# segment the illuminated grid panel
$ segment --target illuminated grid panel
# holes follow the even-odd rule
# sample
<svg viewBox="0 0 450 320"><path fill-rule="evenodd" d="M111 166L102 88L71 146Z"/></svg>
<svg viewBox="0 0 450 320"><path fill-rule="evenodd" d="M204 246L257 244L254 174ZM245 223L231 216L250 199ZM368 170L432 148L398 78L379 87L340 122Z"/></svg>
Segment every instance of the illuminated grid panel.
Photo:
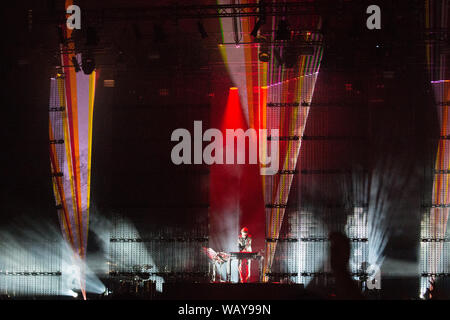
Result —
<svg viewBox="0 0 450 320"><path fill-rule="evenodd" d="M309 274L324 273L329 274L330 268L328 261L328 253L329 245L328 236L329 230L343 230L351 240L351 260L349 264L351 273L359 273L363 262L367 261L368 257L368 248L367 209L363 207L352 206L352 203L346 205L337 203L333 206L327 206L322 198L318 197L313 200L309 200L309 205L305 199L300 211L296 210L288 210L287 215L290 221L294 221L297 225L298 234L297 238L301 241L298 247L298 254L291 259L298 261L298 275ZM335 193L336 188L343 188L340 184L344 180L347 174L333 174L309 174L302 174L303 178L302 191L298 194L306 192L304 189L312 189L317 188L321 195L327 195ZM300 276L299 282L307 284L314 276ZM292 187L291 200L298 198L296 187ZM358 197L354 196L355 200L348 201L362 202L356 200ZM342 217L347 217L342 222Z"/></svg>
<svg viewBox="0 0 450 320"><path fill-rule="evenodd" d="M420 246L421 254L423 258L421 262L421 268L422 274L431 274L425 278L431 279L433 276L435 277L446 276L444 275L450 273L450 262L449 258L448 253L450 249L450 241L442 242L437 242L433 241L427 242L422 241ZM438 259L438 263L436 263L436 252L442 252L442 256Z"/></svg>
<svg viewBox="0 0 450 320"><path fill-rule="evenodd" d="M316 275L327 281L331 271L328 259L329 242L327 234L331 231L344 231L351 240L351 260L349 264L351 273L356 274L361 273L362 263L368 261L369 253L367 208L368 196L368 179L363 167L365 162L364 129L360 123L364 124L364 112L361 108L360 96L355 95L345 87L343 79L328 70L323 76L321 85L315 89L315 98L307 124L307 130L302 138L302 147L299 158L299 181L294 182L288 201L296 199L299 213L287 211L287 215L299 214L300 238L307 238L299 246L299 252L296 258L299 262L299 274L303 274L299 281L306 284ZM328 79L334 79L331 83ZM355 167L356 163L361 165Z"/></svg>
<svg viewBox="0 0 450 320"><path fill-rule="evenodd" d="M148 230L143 233L139 233L136 229L129 221L118 215L115 218L110 238L110 246L109 250L111 259L110 272L134 272L138 270L143 266L152 266L149 272L158 273L178 273L182 276L189 273L197 273L199 274L208 272L208 263L207 256L202 252L202 247L207 245L207 238L204 232L204 227L198 226L189 230L176 230L172 227L168 227L162 226L152 230Z"/></svg>
<svg viewBox="0 0 450 320"><path fill-rule="evenodd" d="M369 245L367 241L369 237L368 233L367 214L367 209L360 207L355 207L352 215L349 215L347 219L346 232L347 235L351 241L350 271L353 273L357 273L366 272L362 266L363 262L369 262Z"/></svg>
<svg viewBox="0 0 450 320"><path fill-rule="evenodd" d="M448 194L448 175L437 173L434 178L431 205L432 207L424 212L421 228L420 265L422 275L421 282L421 294L423 294L429 285L428 283L434 276L424 276L424 274L448 273L447 252L448 250L446 242L440 242L446 237L447 231L447 224L449 199ZM447 62L447 54L440 53L440 46L433 41L428 41L426 45L426 53L429 78L433 83L437 112L440 124L440 138L435 164L435 170L448 170L449 158L448 141L442 138L449 135L450 129L449 124L448 111L449 92L447 78L448 72L446 64ZM426 0L425 5L424 16L426 29L444 30L448 28L448 5L447 1L437 0Z"/></svg>
<svg viewBox="0 0 450 320"><path fill-rule="evenodd" d="M308 212L307 208L302 210L305 210L297 213L297 228L300 241L298 247L298 252L296 258L298 262L298 282L306 285L315 277L317 272L329 272L329 267L323 264L328 258L329 243L327 239L328 235L323 225L323 222L316 218L312 212Z"/></svg>
<svg viewBox="0 0 450 320"><path fill-rule="evenodd" d="M423 294L429 285L429 281L436 280L439 287L450 288L450 284L447 278L450 273L450 258L449 254L450 250L450 235L447 229L435 227L443 224L442 218L443 219L448 216L448 208L432 208L424 214L421 224L420 263L421 285L421 294Z"/></svg>
<svg viewBox="0 0 450 320"><path fill-rule="evenodd" d="M281 230L285 209L283 206L287 204L289 194L294 175L289 171L295 171L301 144L301 138L306 122L317 76L317 72L310 75L300 76L296 78L290 78L268 87L268 101L277 104L286 104L286 106L276 107L267 106L267 129L279 129L279 154L281 174L264 177L265 199L266 204L271 204L276 207L266 209L266 238L278 238ZM265 274L269 270L276 250L277 242L267 243L266 250L266 259ZM297 94L291 95L287 90L293 90ZM272 137L273 140L278 137Z"/></svg>
<svg viewBox="0 0 450 320"><path fill-rule="evenodd" d="M19 296L33 296L60 295L62 283L61 268L61 251L60 242L56 241L37 242L22 242L20 245L1 241L0 246L0 295Z"/></svg>
<svg viewBox="0 0 450 320"><path fill-rule="evenodd" d="M297 214L291 214L286 216L277 243L277 251L274 257L271 269L271 275L272 273L271 281L283 281L298 282L298 259L296 259L300 244L300 240L298 237L298 231ZM270 211L266 210L269 216Z"/></svg>
<svg viewBox="0 0 450 320"><path fill-rule="evenodd" d="M429 226L434 224L432 215L426 214L421 223L421 251L424 258L421 264L421 271L429 273L447 273L450 271L450 267L448 258L449 240L450 233L447 229L445 233L437 234ZM445 215L448 210L447 208L434 208L431 210L440 216ZM436 256L442 254L442 259Z"/></svg>
<svg viewBox="0 0 450 320"><path fill-rule="evenodd" d="M299 162L302 166L298 173L300 181L294 182L291 188L289 200L294 208L287 207L283 225L289 220L296 221L299 230L298 239L305 239L297 244L298 252L290 257L290 261L297 261L299 279L296 281L306 284L315 276L329 276L328 251L329 247L328 234L329 230L343 230L351 239L351 252L350 271L355 274L361 273L362 263L368 261L368 234L367 209L364 205L368 197L367 178L362 172L349 172L349 164L338 157L330 157L326 155L344 154L346 149L354 144L364 142L360 139L354 140L345 137L352 137L352 128L339 125L330 126L330 123L338 121L333 115L346 115L345 118L354 117L352 108L339 106L337 102L331 103L324 100L315 110L314 121L308 123L310 136L303 136L302 144L309 144L308 152L301 152ZM323 92L321 98L329 99L330 94ZM278 266L280 271L291 268ZM280 237L284 237L283 228ZM275 260L279 259L276 253ZM332 99L336 99L334 94Z"/></svg>
<svg viewBox="0 0 450 320"><path fill-rule="evenodd" d="M2 275L0 278L0 291L2 295L6 295L12 297L42 296L58 296L61 292L61 285L62 283L60 275L47 275L43 276L23 275Z"/></svg>
<svg viewBox="0 0 450 320"><path fill-rule="evenodd" d="M450 96L449 83L446 81L434 81L433 86L437 110L440 126L440 136L434 165L432 194L430 208L426 210L423 216L421 225L420 266L421 279L420 292L422 295L429 286L430 281L435 280L442 282L443 277L449 274L448 261L448 239L447 228L450 199L449 187L450 177L449 165L450 161L450 145L447 137L450 135L449 108L448 104ZM445 67L445 58L434 66Z"/></svg>
<svg viewBox="0 0 450 320"><path fill-rule="evenodd" d="M279 242L277 246L277 251L272 268L272 273L291 274L291 280L307 285L312 279L320 274L329 275L331 270L328 262L329 246L328 233L323 221L320 220L311 213L294 211L288 214L291 222L291 232L288 233L290 239L298 240L293 242L285 241ZM345 231L350 240L351 250L351 255L349 265L350 272L355 275L355 279L359 279L359 274L368 271L363 269L363 262L368 262L368 255L369 245L367 240L368 236L367 223L367 215L366 210L356 207L353 214L348 216ZM322 218L324 220L332 221L333 210L324 208L323 211L327 211ZM296 278L291 273L297 273ZM292 236L296 233L296 238ZM296 228L297 232L293 232Z"/></svg>
<svg viewBox="0 0 450 320"><path fill-rule="evenodd" d="M75 252L79 254L81 258L85 258L87 242L89 211L91 156L92 127L95 84L95 72L88 76L81 73L75 73L74 68L64 67L64 74L59 73L56 78L51 78L49 109L49 150L54 196L63 235ZM62 59L67 63L68 55L62 54ZM80 59L80 56L73 56L74 59Z"/></svg>
<svg viewBox="0 0 450 320"><path fill-rule="evenodd" d="M150 264L148 265L154 265L153 260L146 249L144 243L140 242L136 242L136 239L142 239L135 227L125 220L119 217L114 220L113 229L112 227L110 238L118 240L109 243L110 247L109 249L111 262L110 267L110 271L125 272L129 272L133 271L133 266Z"/></svg>

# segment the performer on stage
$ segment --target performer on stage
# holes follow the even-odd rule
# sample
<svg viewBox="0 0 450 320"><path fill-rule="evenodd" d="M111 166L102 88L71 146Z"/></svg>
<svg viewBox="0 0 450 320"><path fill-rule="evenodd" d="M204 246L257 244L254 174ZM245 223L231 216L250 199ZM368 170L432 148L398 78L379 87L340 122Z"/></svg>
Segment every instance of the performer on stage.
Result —
<svg viewBox="0 0 450 320"><path fill-rule="evenodd" d="M251 252L252 250L251 243L252 245L252 239L251 235L248 234L248 228L245 227L241 229L241 233L238 240L239 251L242 252ZM243 260L239 260L239 264L238 266L240 278L240 282L243 283L247 282L249 280L251 272L251 261L246 259L241 259ZM246 275L245 279L243 272L245 270Z"/></svg>

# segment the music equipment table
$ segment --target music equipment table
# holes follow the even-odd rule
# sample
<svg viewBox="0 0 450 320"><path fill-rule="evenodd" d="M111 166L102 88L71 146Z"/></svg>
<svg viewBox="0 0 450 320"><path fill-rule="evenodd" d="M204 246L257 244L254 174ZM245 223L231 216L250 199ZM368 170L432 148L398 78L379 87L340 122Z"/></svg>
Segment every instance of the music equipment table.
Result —
<svg viewBox="0 0 450 320"><path fill-rule="evenodd" d="M262 282L263 278L263 256L258 252L230 252L230 257L227 262L227 269L226 280L227 282L231 282L231 263L233 259L238 260L238 262L245 259L248 260L258 260L259 262L259 281ZM240 282L240 278L238 274L238 278Z"/></svg>

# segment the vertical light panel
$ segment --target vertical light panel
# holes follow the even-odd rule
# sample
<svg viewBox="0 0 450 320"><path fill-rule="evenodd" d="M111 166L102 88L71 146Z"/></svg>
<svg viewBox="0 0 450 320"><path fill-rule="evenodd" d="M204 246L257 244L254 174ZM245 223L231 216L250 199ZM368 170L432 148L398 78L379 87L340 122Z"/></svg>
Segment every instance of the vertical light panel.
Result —
<svg viewBox="0 0 450 320"><path fill-rule="evenodd" d="M49 115L50 161L51 159L52 176L55 198L61 224L66 239L77 253L83 258L86 251L89 209L92 133L93 104L95 92L95 72L89 75L80 74L72 75L72 70L66 68L67 73L61 74L51 80L51 97ZM72 82L66 78L72 76L77 80L75 86L67 90L67 86L71 86ZM71 95L77 93L76 99L72 99Z"/></svg>
<svg viewBox="0 0 450 320"><path fill-rule="evenodd" d="M447 54L441 54L439 47L431 41L426 44L426 54L428 71L434 94L440 128L440 135L434 167L431 207L425 210L421 224L420 266L421 270L421 294L423 294L429 286L429 281L435 279L440 274L449 273L449 264L445 261L448 248L447 230L448 212L450 203L449 186L450 141L448 137L450 133L449 109L450 91L447 66L446 67ZM425 29L448 30L448 1L436 0L426 0L425 5Z"/></svg>
<svg viewBox="0 0 450 320"><path fill-rule="evenodd" d="M58 74L51 82L50 109L49 123L50 155L54 195L64 237L70 244L74 252L74 263L80 258L82 262L86 255L89 213L92 137L92 127L95 92L96 72L87 75L82 72L76 72L72 64L73 59L81 62L81 54L76 55L73 41L60 45L61 55L62 73ZM84 273L82 267L81 274L81 282L80 286L84 295ZM72 30L65 28L67 39L71 37ZM73 1L66 1L66 6L71 5Z"/></svg>

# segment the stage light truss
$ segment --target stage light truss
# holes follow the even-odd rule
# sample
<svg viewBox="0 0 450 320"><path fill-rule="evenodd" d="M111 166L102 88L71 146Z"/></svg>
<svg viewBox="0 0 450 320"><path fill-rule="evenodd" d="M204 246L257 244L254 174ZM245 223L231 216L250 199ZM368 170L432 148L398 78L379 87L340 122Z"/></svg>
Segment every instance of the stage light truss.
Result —
<svg viewBox="0 0 450 320"><path fill-rule="evenodd" d="M64 140L63 139L53 140L55 139L49 141L50 144L63 144L64 142Z"/></svg>
<svg viewBox="0 0 450 320"><path fill-rule="evenodd" d="M303 272L299 274L303 277L308 277L325 276L330 276L334 275L330 272Z"/></svg>
<svg viewBox="0 0 450 320"><path fill-rule="evenodd" d="M286 103L282 102L278 103L273 102L269 102L268 104L267 102L267 107L273 107L271 108L280 107L300 107L298 106L305 107L309 107L311 104L307 102L301 102L303 103L296 102Z"/></svg>
<svg viewBox="0 0 450 320"><path fill-rule="evenodd" d="M288 277L297 277L298 275L298 273L289 273L273 272L268 272L267 271L266 276L273 277L287 278Z"/></svg>
<svg viewBox="0 0 450 320"><path fill-rule="evenodd" d="M365 137L361 136L311 136L305 135L302 137L302 140L306 140L313 141L311 140L320 141L325 141L344 140L362 140L366 139Z"/></svg>
<svg viewBox="0 0 450 320"><path fill-rule="evenodd" d="M436 278L434 277L439 277L443 278L450 277L450 273L423 273L422 272L421 277L425 277L427 278L431 277Z"/></svg>
<svg viewBox="0 0 450 320"><path fill-rule="evenodd" d="M299 102L295 102L289 103L288 102L284 103L280 102L281 103L268 102L267 105L267 107L296 107L300 106L300 104ZM309 104L306 105L309 106Z"/></svg>
<svg viewBox="0 0 450 320"><path fill-rule="evenodd" d="M301 137L299 136L293 135L295 136L277 136L279 137L270 136L269 135L267 139L270 141L272 140L285 141L294 141L302 139L303 140L317 140L321 141L336 140L363 140L367 138L360 136L311 136L305 135Z"/></svg>
<svg viewBox="0 0 450 320"><path fill-rule="evenodd" d="M350 169L346 170L340 170L336 169L336 170L331 169L328 169L324 170L300 170L301 174L340 174L351 173L351 171Z"/></svg>
<svg viewBox="0 0 450 320"><path fill-rule="evenodd" d="M4 271L0 271L0 275L13 276L62 276L62 272L58 271L54 272L33 272L35 271L29 272L22 272Z"/></svg>
<svg viewBox="0 0 450 320"><path fill-rule="evenodd" d="M268 208L287 208L287 204L266 204L265 207Z"/></svg>
<svg viewBox="0 0 450 320"><path fill-rule="evenodd" d="M299 2L279 3L273 2L267 3L263 2L257 3L235 4L199 5L183 5L155 6L124 8L85 9L81 11L82 20L91 23L98 23L124 21L131 21L168 20L197 19L220 18L247 17L260 17L263 13L265 17L276 16L289 16L293 15L297 16L301 15L306 16L317 15L333 11L332 6L309 1L297 1ZM35 15L33 23L37 24L48 23L65 23L67 17L66 12L61 11L57 11L55 16L43 16Z"/></svg>
<svg viewBox="0 0 450 320"><path fill-rule="evenodd" d="M440 208L450 208L450 204L446 203L448 204L436 203L432 203L434 204L424 205L421 207L427 209Z"/></svg>
<svg viewBox="0 0 450 320"><path fill-rule="evenodd" d="M333 274L332 272L309 272L293 273L289 273L269 272L271 273L266 273L267 276L284 278L291 277L296 277L299 275L303 277L307 277L326 276L330 277L334 275ZM369 275L368 273L364 272L352 272L349 274L353 277L368 277Z"/></svg>
<svg viewBox="0 0 450 320"><path fill-rule="evenodd" d="M311 50L316 47L320 47L324 44L322 40L316 41L307 41L300 39L294 39L289 45L290 49L291 48L305 49L299 52L299 56L306 56L309 54L306 54L307 50ZM268 39L265 42L265 44L273 47L278 46L286 46L286 43L284 41L276 40L272 40L270 37L270 33L267 34ZM239 42L239 45L254 45L258 43L254 41L250 41L246 42ZM236 46L236 42L224 42L219 45L232 45ZM300 30L296 32L304 32ZM318 31L317 34L321 34Z"/></svg>
<svg viewBox="0 0 450 320"><path fill-rule="evenodd" d="M286 204L274 203L276 204L270 203L265 205L266 208L285 208L289 207L294 208L298 207L298 204L296 203L290 203L289 206ZM323 206L323 208L330 209L349 209L350 207L346 206L348 205L340 204L327 204ZM362 205L357 207L366 208L369 206L365 205Z"/></svg>
<svg viewBox="0 0 450 320"><path fill-rule="evenodd" d="M296 238L266 238L266 241L269 242L296 242L299 240Z"/></svg>
<svg viewBox="0 0 450 320"><path fill-rule="evenodd" d="M51 112L64 112L65 110L65 108L63 107L50 107L49 110Z"/></svg>
<svg viewBox="0 0 450 320"><path fill-rule="evenodd" d="M199 242L203 243L204 242L208 242L208 238L207 237L195 238L184 238L180 237L174 238L154 237L156 238L110 238L110 242Z"/></svg>
<svg viewBox="0 0 450 320"><path fill-rule="evenodd" d="M298 170L279 170L278 173L280 175L294 175L298 174Z"/></svg>
<svg viewBox="0 0 450 320"><path fill-rule="evenodd" d="M450 242L450 238L423 238L422 237L421 242Z"/></svg>
<svg viewBox="0 0 450 320"><path fill-rule="evenodd" d="M325 242L329 241L329 238L325 237L308 237L304 238L299 238L301 239L295 238L277 238L279 239L273 238L266 238L267 243L268 242L296 242L300 241L305 242ZM368 238L349 238L350 243L351 242L368 242Z"/></svg>
<svg viewBox="0 0 450 320"><path fill-rule="evenodd" d="M357 108L361 106L361 103L357 101L347 101L343 100L345 101L325 102L321 102L311 103L310 106L311 108L320 107L325 107L330 108L328 107L335 108Z"/></svg>
<svg viewBox="0 0 450 320"><path fill-rule="evenodd" d="M129 277L145 275L164 277L206 277L208 276L208 272L135 272L115 271L110 271L109 274L112 277Z"/></svg>
<svg viewBox="0 0 450 320"><path fill-rule="evenodd" d="M51 177L62 177L64 176L63 172L52 172Z"/></svg>
<svg viewBox="0 0 450 320"><path fill-rule="evenodd" d="M286 141L293 141L300 140L300 137L298 136L280 136L276 137L272 136L268 136L267 138L270 142L271 140Z"/></svg>

